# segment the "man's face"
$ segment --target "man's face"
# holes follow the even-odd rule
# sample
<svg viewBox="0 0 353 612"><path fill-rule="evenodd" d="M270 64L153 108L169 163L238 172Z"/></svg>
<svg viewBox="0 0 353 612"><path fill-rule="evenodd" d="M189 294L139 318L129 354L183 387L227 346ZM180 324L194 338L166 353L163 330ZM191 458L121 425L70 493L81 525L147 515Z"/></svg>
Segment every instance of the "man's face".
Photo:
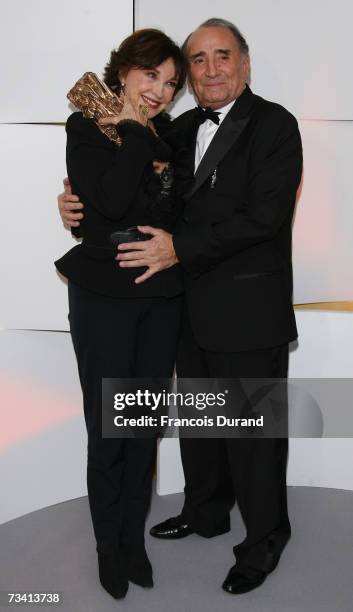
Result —
<svg viewBox="0 0 353 612"><path fill-rule="evenodd" d="M226 105L239 96L242 92L249 74L249 55L243 56L240 50L238 42L228 28L222 27L207 27L196 30L189 39L187 47L187 55L189 63L189 77L195 94L201 106L210 107L215 110Z"/></svg>

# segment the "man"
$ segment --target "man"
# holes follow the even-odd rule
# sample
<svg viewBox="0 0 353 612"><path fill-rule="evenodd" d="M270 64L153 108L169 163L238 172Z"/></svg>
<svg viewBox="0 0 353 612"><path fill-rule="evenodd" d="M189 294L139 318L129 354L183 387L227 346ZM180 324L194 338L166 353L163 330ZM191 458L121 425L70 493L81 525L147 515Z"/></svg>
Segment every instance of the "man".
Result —
<svg viewBox="0 0 353 612"><path fill-rule="evenodd" d="M177 364L178 377L270 378L287 377L288 345L297 335L292 303L291 228L297 189L301 179L302 157L300 136L295 118L282 107L254 95L246 84L249 77L249 52L245 39L234 25L221 19L211 19L204 23L188 37L184 46L189 64L189 79L201 108L188 111L174 121L172 131L190 165L195 166L195 175L186 192L184 216L174 236L160 229L141 227L140 231L152 234L152 240L120 246L117 260L122 267L147 266L147 271L135 281L144 282L155 273L180 261L185 273L186 308ZM160 538L182 538L193 532L205 537L212 537L230 530L229 512L236 498L246 529L246 539L234 548L236 563L230 570L223 584L223 589L232 594L247 592L259 586L276 566L290 535L286 496L287 439L181 439L180 444L185 480L185 503L181 514L153 527L150 534ZM70 211L70 198L59 197L63 221L69 225L77 222Z"/></svg>

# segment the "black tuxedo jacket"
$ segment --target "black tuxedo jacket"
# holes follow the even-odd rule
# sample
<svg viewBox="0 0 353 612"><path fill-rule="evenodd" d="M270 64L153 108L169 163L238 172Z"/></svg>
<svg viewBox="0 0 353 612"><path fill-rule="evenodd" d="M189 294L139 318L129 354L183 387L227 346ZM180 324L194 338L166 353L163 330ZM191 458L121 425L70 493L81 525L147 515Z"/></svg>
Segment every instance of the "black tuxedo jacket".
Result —
<svg viewBox="0 0 353 612"><path fill-rule="evenodd" d="M197 341L205 350L227 352L259 349L274 346L294 340L297 335L292 299L291 231L297 190L300 182L302 169L302 146L296 119L285 108L254 95L247 86L220 126L200 164L194 177L190 176L194 162L197 127L196 110L187 111L174 122L171 134L171 144L179 147L179 156L189 168L189 179L183 177L186 186L184 215L174 235L175 250L184 270L186 295L191 324Z"/></svg>

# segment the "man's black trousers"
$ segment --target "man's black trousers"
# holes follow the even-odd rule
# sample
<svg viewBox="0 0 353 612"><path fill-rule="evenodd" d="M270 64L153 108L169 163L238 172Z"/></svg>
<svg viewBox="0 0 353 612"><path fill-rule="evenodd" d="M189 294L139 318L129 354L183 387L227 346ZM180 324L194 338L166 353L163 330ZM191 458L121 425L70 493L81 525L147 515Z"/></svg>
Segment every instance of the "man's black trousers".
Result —
<svg viewBox="0 0 353 612"><path fill-rule="evenodd" d="M246 537L242 543L234 547L237 563L244 568L255 568L268 572L275 565L290 535L290 526L287 509L286 474L288 438L180 438L182 462L185 476L185 503L182 514L198 534L209 538L230 529L229 513L236 500L246 528ZM286 378L288 367L288 344L266 349L227 353L222 353L203 350L196 342L188 320L185 316L177 360L177 377L195 378Z"/></svg>

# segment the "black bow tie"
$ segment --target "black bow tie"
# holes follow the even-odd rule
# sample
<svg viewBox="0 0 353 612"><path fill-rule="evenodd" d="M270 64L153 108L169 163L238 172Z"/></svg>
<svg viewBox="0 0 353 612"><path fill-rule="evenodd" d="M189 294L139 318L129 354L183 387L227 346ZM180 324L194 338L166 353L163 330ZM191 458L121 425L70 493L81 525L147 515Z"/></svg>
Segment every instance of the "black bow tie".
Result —
<svg viewBox="0 0 353 612"><path fill-rule="evenodd" d="M198 106L196 110L197 110L197 115L200 126L205 121L208 119L212 121L216 124L219 125L220 120L219 117L220 113L212 110L211 108L207 107L204 110L202 107Z"/></svg>

